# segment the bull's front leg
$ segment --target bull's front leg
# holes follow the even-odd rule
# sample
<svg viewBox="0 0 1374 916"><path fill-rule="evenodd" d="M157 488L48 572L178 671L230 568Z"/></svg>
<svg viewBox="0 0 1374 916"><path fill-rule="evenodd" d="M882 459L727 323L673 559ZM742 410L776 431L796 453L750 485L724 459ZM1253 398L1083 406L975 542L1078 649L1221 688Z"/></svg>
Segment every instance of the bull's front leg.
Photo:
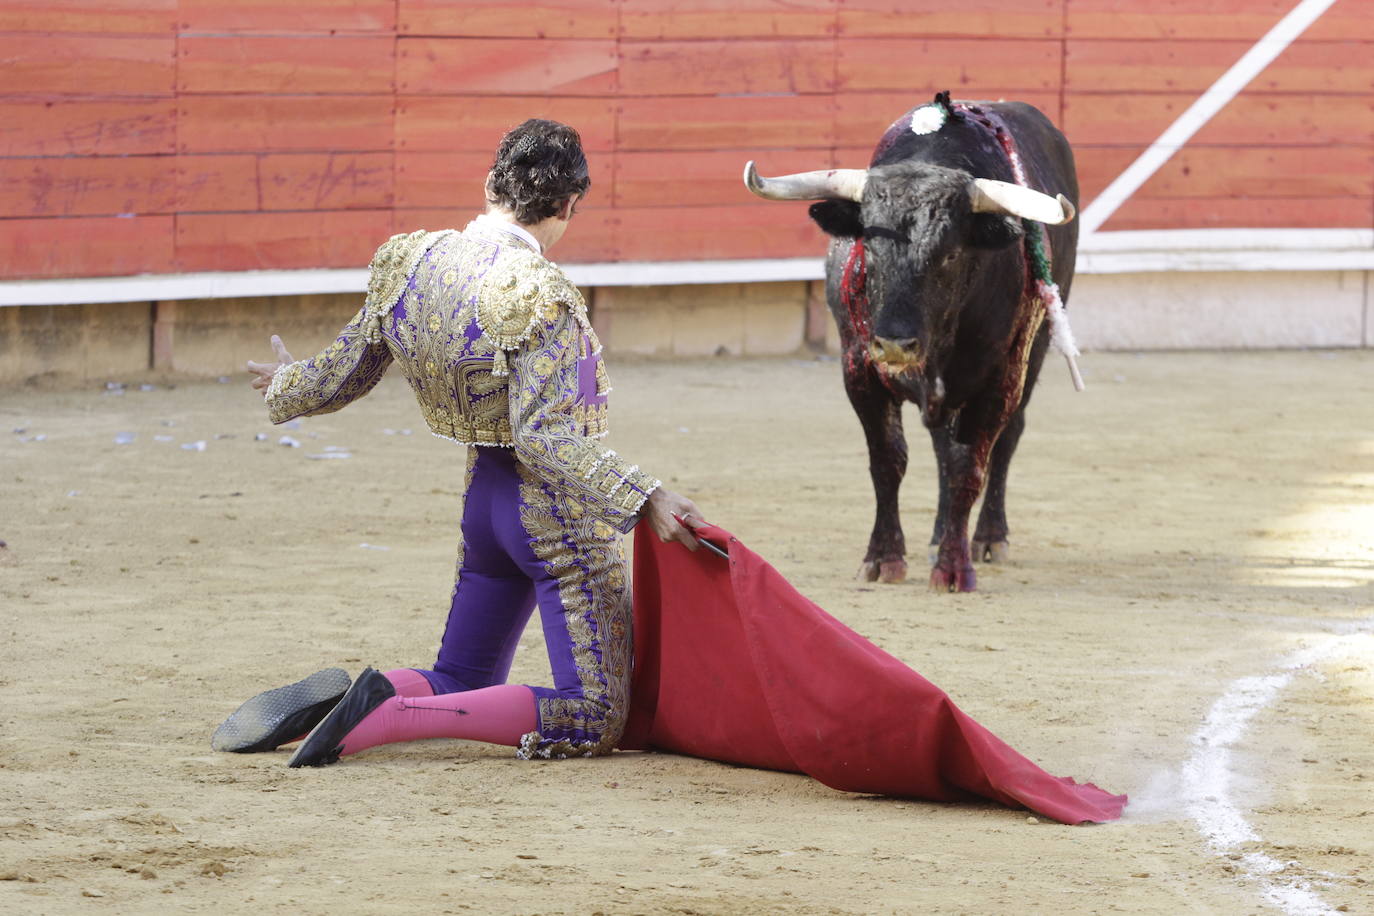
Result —
<svg viewBox="0 0 1374 916"><path fill-rule="evenodd" d="M933 591L975 591L976 578L969 546L968 527L971 511L981 492L985 478L989 448L982 448L978 439L972 444L961 443L946 434L936 441L941 474L941 498L935 533L937 542L933 544L933 561L929 585Z"/></svg>
<svg viewBox="0 0 1374 916"><path fill-rule="evenodd" d="M938 542L930 579L931 589L938 591L973 591L977 587L968 534L970 516L987 480L990 456L1009 415L1006 399L999 393L974 400L964 406L950 428L933 433L933 441L940 457L941 481L941 502L937 528Z"/></svg>
<svg viewBox="0 0 1374 916"><path fill-rule="evenodd" d="M907 573L904 535L900 523L898 493L907 466L907 449L901 418L901 402L876 377L872 369L859 360L846 360L845 385L847 393L864 431L869 455L869 467L875 494L875 520L868 548L858 573L859 580L895 583L904 581Z"/></svg>

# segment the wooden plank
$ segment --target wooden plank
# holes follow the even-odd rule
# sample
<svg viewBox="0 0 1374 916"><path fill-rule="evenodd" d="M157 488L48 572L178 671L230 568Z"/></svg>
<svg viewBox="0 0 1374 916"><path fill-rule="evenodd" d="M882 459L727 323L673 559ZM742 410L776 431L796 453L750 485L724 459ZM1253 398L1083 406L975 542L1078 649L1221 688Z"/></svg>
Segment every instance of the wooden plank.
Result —
<svg viewBox="0 0 1374 916"><path fill-rule="evenodd" d="M288 4L277 0L178 0L180 27L185 32L394 32L396 0L292 0Z"/></svg>
<svg viewBox="0 0 1374 916"><path fill-rule="evenodd" d="M167 272L172 269L173 216L168 215L131 217L93 217L18 219L0 220L0 275L7 279L62 277L105 276Z"/></svg>
<svg viewBox="0 0 1374 916"><path fill-rule="evenodd" d="M770 202L768 204L732 206L616 209L616 216L620 221L617 247L621 260L692 260L726 258L762 258L822 256L827 248L826 238L809 218L806 203Z"/></svg>
<svg viewBox="0 0 1374 916"><path fill-rule="evenodd" d="M1297 0L1215 0L1202 4L1188 0L1071 0L1066 5L1067 34L1072 38L1197 40L1234 39L1255 42L1295 6Z"/></svg>
<svg viewBox="0 0 1374 916"><path fill-rule="evenodd" d="M1069 0L1066 7L1067 35L1074 38L1195 40L1200 39L1235 39L1255 42L1296 6L1296 0L1217 0L1200 4L1193 0ZM1365 0L1339 0L1302 34L1304 38L1325 40L1374 39L1374 19Z"/></svg>
<svg viewBox="0 0 1374 916"><path fill-rule="evenodd" d="M804 147L826 149L835 143L836 98L829 93L799 96L705 97L672 97L656 96L621 99L618 104L620 150L702 150L735 149L758 151Z"/></svg>
<svg viewBox="0 0 1374 916"><path fill-rule="evenodd" d="M617 5L600 0L533 0L516 4L494 0L399 0L397 32L402 35L431 36L522 38L570 38L605 39L614 38L617 32Z"/></svg>
<svg viewBox="0 0 1374 916"><path fill-rule="evenodd" d="M175 103L172 99L32 100L0 98L0 156L139 155L175 152Z"/></svg>
<svg viewBox="0 0 1374 916"><path fill-rule="evenodd" d="M837 83L842 90L909 90L925 96L920 87L947 89L959 98L996 98L989 89L1000 88L1017 92L1058 90L1061 76L1061 45L1060 41L939 39L926 40L890 39L842 39L837 42Z"/></svg>
<svg viewBox="0 0 1374 916"><path fill-rule="evenodd" d="M391 210L359 210L294 213L195 214L178 216L176 226L176 267L182 271L365 267L378 245L391 235Z"/></svg>
<svg viewBox="0 0 1374 916"><path fill-rule="evenodd" d="M1303 39L1318 40L1351 40L1374 41L1374 17L1371 13L1367 0L1339 0L1314 23L1303 35Z"/></svg>
<svg viewBox="0 0 1374 916"><path fill-rule="evenodd" d="M1374 41L1313 41L1303 38L1295 42L1247 87L1252 91L1264 91L1367 94L1374 91Z"/></svg>
<svg viewBox="0 0 1374 916"><path fill-rule="evenodd" d="M1118 176L1146 149L1146 142L1134 147L1098 147L1079 144L1074 147L1075 161L1080 189L1080 211L1108 186Z"/></svg>
<svg viewBox="0 0 1374 916"><path fill-rule="evenodd" d="M1367 228L1374 223L1374 205L1369 198L1335 198L1311 199L1291 198L1247 199L1187 199L1146 198L1130 200L1106 222L1102 231L1157 229L1209 228Z"/></svg>
<svg viewBox="0 0 1374 916"><path fill-rule="evenodd" d="M182 36L177 44L177 89L182 93L351 94L388 93L392 91L394 39L389 36L305 36L283 37L233 35L229 36Z"/></svg>
<svg viewBox="0 0 1374 916"><path fill-rule="evenodd" d="M742 206L752 204L763 206L777 203L757 200L745 187L742 180L743 167L751 156L742 151L723 150L717 151L664 152L625 152L618 154L615 181L615 207L622 208L676 207L718 205ZM791 173L833 167L833 155L827 150L771 150L757 154L758 167L767 174Z"/></svg>
<svg viewBox="0 0 1374 916"><path fill-rule="evenodd" d="M616 44L610 40L534 39L403 38L398 41L397 82L402 93L465 95L592 95L613 93L616 83Z"/></svg>
<svg viewBox="0 0 1374 916"><path fill-rule="evenodd" d="M183 96L178 103L177 135L179 151L193 153L249 151L277 151L390 150L393 130L393 99L389 96L272 97L268 96Z"/></svg>
<svg viewBox="0 0 1374 916"><path fill-rule="evenodd" d="M528 118L545 118L568 124L578 130L585 152L610 152L615 147L616 125L615 103L609 99L501 96L399 96L396 105L396 149L408 151L449 151L480 152L490 156L506 132Z"/></svg>
<svg viewBox="0 0 1374 916"><path fill-rule="evenodd" d="M174 38L0 34L0 60L4 60L6 89L11 93L32 95L78 93L104 96L169 95L174 90L176 42Z"/></svg>
<svg viewBox="0 0 1374 916"><path fill-rule="evenodd" d="M374 153L314 153L267 155L259 160L260 188L260 210L319 210L376 209L392 207L394 201L393 190L394 173L392 152Z"/></svg>
<svg viewBox="0 0 1374 916"><path fill-rule="evenodd" d="M1374 101L1366 96L1323 95L1314 93L1284 94L1251 92L1239 94L1196 134L1189 143L1200 145L1323 145L1339 143L1374 143ZM1191 94L1139 93L1120 94L1072 93L1066 95L1066 132L1075 144L1140 146L1154 141L1197 97Z"/></svg>
<svg viewBox="0 0 1374 916"><path fill-rule="evenodd" d="M88 33L173 35L176 28L178 0L7 0L0 7L0 32L83 32Z"/></svg>
<svg viewBox="0 0 1374 916"><path fill-rule="evenodd" d="M1251 43L1232 41L1191 41L1187 42L1071 40L1066 43L1066 89L1071 92L1203 92L1250 49ZM1292 45L1248 86L1249 91L1318 92L1360 93L1374 90L1374 42L1319 42L1300 40Z"/></svg>
<svg viewBox="0 0 1374 916"><path fill-rule="evenodd" d="M492 152L474 153L400 152L396 157L396 204L398 208L441 209L468 207L479 211L484 205L483 183L493 161ZM614 182L614 155L588 156L592 185L586 201L579 205L579 210L611 206Z"/></svg>
<svg viewBox="0 0 1374 916"><path fill-rule="evenodd" d="M620 92L624 96L785 93L821 93L833 90L833 41L789 40L772 41L743 40L735 41L671 41L655 42L625 41L620 44Z"/></svg>
<svg viewBox="0 0 1374 916"><path fill-rule="evenodd" d="M1063 0L970 0L959 4L936 3L912 3L908 0L844 0L838 11L839 34L844 37L894 37L923 38L948 37L989 38L1060 38L1063 34Z"/></svg>
<svg viewBox="0 0 1374 916"><path fill-rule="evenodd" d="M947 87L933 86L923 88L917 87L899 92L884 92L844 93L837 98L836 133L838 143L861 147L866 141L874 145L889 126L911 109L931 101L935 92ZM982 101L1005 99L1025 102L1038 108L1055 123L1060 123L1059 108L1060 95L1057 90L1023 90L978 87L983 91L955 93L955 100Z"/></svg>
<svg viewBox="0 0 1374 916"><path fill-rule="evenodd" d="M24 217L171 213L175 207L175 187L172 156L138 156L134 157L95 157L33 158L8 161L0 172L0 218Z"/></svg>
<svg viewBox="0 0 1374 916"><path fill-rule="evenodd" d="M621 33L623 37L635 39L675 39L814 38L833 34L840 0L692 0L688 2L665 2L661 0L621 0Z"/></svg>
<svg viewBox="0 0 1374 916"><path fill-rule="evenodd" d="M261 209L258 163L257 155L181 155L176 158L177 210L181 213L234 211L251 211Z"/></svg>
<svg viewBox="0 0 1374 916"><path fill-rule="evenodd" d="M1135 193L1134 198L1185 198L1366 197L1374 196L1374 152L1364 147L1291 147L1269 148L1203 147L1190 144L1176 153Z"/></svg>

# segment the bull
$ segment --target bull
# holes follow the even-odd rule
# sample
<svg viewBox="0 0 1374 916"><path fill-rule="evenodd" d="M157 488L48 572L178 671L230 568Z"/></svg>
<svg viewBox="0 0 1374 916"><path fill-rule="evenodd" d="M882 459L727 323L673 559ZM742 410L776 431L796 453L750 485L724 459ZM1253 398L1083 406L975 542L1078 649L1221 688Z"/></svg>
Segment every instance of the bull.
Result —
<svg viewBox="0 0 1374 916"><path fill-rule="evenodd" d="M841 335L844 386L865 434L876 501L875 521L859 578L898 583L907 577L905 541L898 512L898 493L908 462L901 407L913 401L929 433L939 469L938 508L931 540L931 589L968 592L977 588L973 560L999 562L1008 557L1009 530L1005 506L1008 469L1025 425L1025 410L1052 337L1068 359L1075 387L1083 387L1073 357L1077 352L1062 309L1072 283L1076 255L1078 190L1073 155L1067 140L1038 109L1021 102L958 102L939 92L934 101L908 111L883 134L866 169L831 169L763 179L749 162L744 182L755 195L774 200L814 200L809 214L831 238L826 263L826 298ZM968 527L971 510L987 489L970 546Z"/></svg>

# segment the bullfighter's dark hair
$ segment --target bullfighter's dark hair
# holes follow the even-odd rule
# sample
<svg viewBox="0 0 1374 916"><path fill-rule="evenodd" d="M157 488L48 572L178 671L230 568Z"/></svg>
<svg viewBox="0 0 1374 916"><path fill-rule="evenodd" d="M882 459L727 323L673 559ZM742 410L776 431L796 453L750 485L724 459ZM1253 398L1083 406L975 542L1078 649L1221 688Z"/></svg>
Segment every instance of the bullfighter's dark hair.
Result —
<svg viewBox="0 0 1374 916"><path fill-rule="evenodd" d="M588 166L578 132L571 127L551 120L529 119L508 132L500 141L487 185L487 201L510 211L520 223L533 224L555 215L567 198L584 194L590 185Z"/></svg>

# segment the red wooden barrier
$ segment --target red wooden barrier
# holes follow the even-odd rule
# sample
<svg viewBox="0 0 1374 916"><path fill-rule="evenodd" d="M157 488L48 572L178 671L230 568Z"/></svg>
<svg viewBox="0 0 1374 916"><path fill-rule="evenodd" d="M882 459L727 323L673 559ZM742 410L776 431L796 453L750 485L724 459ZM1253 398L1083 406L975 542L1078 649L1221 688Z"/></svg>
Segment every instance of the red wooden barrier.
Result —
<svg viewBox="0 0 1374 916"><path fill-rule="evenodd" d="M481 206L480 182L501 133L528 116L552 117L578 126L592 159L593 190L557 256L568 261L819 255L825 242L799 206L758 203L738 183L743 161L756 158L765 172L867 164L874 140L896 117L945 88L959 98L1028 100L1061 124L1074 144L1086 202L1117 175L1293 6L1294 0L967 0L958 4L880 0L423 0L8 0L0 15L0 277L364 265L379 241L393 231L461 225ZM1374 20L1367 0L1340 0L1125 203L1104 228L1374 227Z"/></svg>

